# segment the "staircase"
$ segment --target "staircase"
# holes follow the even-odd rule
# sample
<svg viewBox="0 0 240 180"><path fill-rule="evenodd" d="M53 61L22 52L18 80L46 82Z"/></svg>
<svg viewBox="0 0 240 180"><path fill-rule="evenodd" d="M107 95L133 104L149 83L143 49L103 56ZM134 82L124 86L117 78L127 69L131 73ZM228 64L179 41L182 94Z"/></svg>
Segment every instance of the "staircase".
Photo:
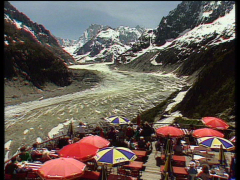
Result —
<svg viewBox="0 0 240 180"><path fill-rule="evenodd" d="M152 142L153 149L151 153L151 154L148 155L148 159L146 163L144 163L145 169L146 170L142 172L141 180L159 180L161 178L160 167L156 165L156 161L155 156L154 158L156 152L155 147L155 143L157 142Z"/></svg>

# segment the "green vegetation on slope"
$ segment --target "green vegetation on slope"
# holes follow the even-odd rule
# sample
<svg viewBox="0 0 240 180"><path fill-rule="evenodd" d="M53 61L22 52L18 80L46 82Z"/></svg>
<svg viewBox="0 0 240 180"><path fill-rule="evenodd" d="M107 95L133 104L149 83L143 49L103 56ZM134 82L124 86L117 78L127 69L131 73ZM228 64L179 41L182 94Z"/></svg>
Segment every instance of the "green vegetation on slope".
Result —
<svg viewBox="0 0 240 180"><path fill-rule="evenodd" d="M235 109L235 41L231 41L233 42L223 44L216 47L213 47L211 51L208 51L208 53L212 53L212 60L200 73L197 80L193 85L186 95L182 102L177 105L176 109L180 110L184 116L195 118L198 118L206 116L216 116L217 114L225 112L227 117L235 114L234 107Z"/></svg>

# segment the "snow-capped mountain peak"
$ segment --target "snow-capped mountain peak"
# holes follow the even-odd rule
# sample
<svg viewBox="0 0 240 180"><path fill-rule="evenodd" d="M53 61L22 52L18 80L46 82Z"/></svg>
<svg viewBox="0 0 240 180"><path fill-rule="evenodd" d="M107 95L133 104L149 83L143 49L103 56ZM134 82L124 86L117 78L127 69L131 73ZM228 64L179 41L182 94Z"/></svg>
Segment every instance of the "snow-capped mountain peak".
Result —
<svg viewBox="0 0 240 180"><path fill-rule="evenodd" d="M96 37L106 39L110 39L114 40L115 39L119 40L119 35L120 33L119 32L112 29L113 28L108 28L108 29L100 31L97 35Z"/></svg>
<svg viewBox="0 0 240 180"><path fill-rule="evenodd" d="M63 48L68 52L73 55L78 62L95 61L113 61L118 56L125 51L131 48L131 44L135 43L139 38L139 37L147 30L138 26L133 28L122 26L114 29L108 26L105 26L93 24L87 29L79 39L67 44L62 44ZM70 42L68 41L60 41L63 42Z"/></svg>

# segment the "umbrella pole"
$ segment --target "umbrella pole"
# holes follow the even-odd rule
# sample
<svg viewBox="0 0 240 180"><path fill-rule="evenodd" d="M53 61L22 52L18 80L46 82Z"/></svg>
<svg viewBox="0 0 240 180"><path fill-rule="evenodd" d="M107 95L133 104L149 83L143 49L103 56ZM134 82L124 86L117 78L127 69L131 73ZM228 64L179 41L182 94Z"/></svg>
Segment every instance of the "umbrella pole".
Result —
<svg viewBox="0 0 240 180"><path fill-rule="evenodd" d="M104 164L103 163L102 168L101 180L107 180L108 176L107 178L107 174L106 169Z"/></svg>
<svg viewBox="0 0 240 180"><path fill-rule="evenodd" d="M208 147L206 150L206 161L208 164Z"/></svg>
<svg viewBox="0 0 240 180"><path fill-rule="evenodd" d="M191 157L192 155L192 161L194 161L194 154L192 152Z"/></svg>

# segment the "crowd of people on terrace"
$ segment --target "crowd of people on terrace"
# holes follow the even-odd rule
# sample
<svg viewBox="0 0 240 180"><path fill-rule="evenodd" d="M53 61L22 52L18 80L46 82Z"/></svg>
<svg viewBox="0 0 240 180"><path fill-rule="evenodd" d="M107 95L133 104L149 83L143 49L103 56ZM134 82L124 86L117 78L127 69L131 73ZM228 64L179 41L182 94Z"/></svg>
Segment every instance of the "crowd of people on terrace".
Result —
<svg viewBox="0 0 240 180"><path fill-rule="evenodd" d="M131 149L140 149L149 150L152 148L151 143L152 135L155 135L155 129L153 128L153 124L148 124L150 123L146 122L136 127L135 128L133 124L125 125L112 126L104 127L96 126L91 133L91 134L100 136L104 138L109 140L111 144L109 145L116 146L127 147ZM76 137L72 140L75 142L86 136L85 126L84 123L80 122L78 128L77 126L77 130Z"/></svg>
<svg viewBox="0 0 240 180"><path fill-rule="evenodd" d="M168 138L171 140L173 151L175 155L183 155L183 147L181 142L182 138L172 138L168 137L156 136L155 131L152 124L146 122L136 126L132 124L124 125L112 126L104 127L97 126L92 130L91 134L100 136L110 141L110 146L126 147L132 150L140 150L151 151L153 148L152 142L156 140L155 147L156 151L163 152L166 148ZM9 162L5 168L5 174L11 174L14 176L15 172L18 168L14 162L28 161L32 162L36 161L40 161L43 163L53 158L49 154L50 149L45 148L41 153L38 150L38 144L34 143L30 151L26 151L25 147L20 148L20 154L16 158L12 158L10 164ZM56 151L67 145L78 141L89 134L86 133L86 127L84 123L80 122L76 130L74 137L70 138L69 136L59 139L58 143L55 147ZM197 177L199 177L204 180L212 177L209 174L209 166L202 166L202 173L197 173L196 167L199 166L194 162L190 162L188 171L189 175L189 179L192 179L191 175L193 174ZM190 127L189 132L186 136L187 136L191 145L196 145L196 140L191 134L193 127ZM235 165L230 168L235 168ZM235 172L235 170L231 172Z"/></svg>

